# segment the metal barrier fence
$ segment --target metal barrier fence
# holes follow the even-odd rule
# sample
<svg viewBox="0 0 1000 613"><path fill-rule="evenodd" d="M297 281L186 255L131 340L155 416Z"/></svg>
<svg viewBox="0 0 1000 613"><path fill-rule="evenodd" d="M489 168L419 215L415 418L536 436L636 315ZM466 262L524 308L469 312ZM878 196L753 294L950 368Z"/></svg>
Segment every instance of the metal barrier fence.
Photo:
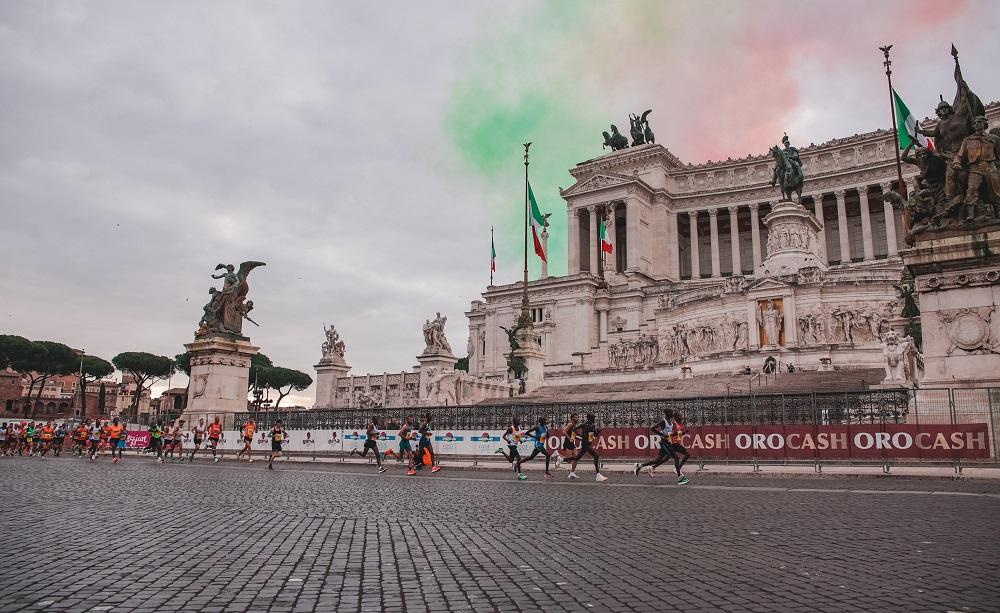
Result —
<svg viewBox="0 0 1000 613"><path fill-rule="evenodd" d="M278 418L290 429L321 430L363 429L372 416L377 416L386 430L400 426L407 417L430 413L437 430L496 430L506 428L512 417L518 416L528 425L544 415L553 426L563 424L570 414L595 414L602 428L647 427L661 419L664 409L671 409L682 415L688 427L725 426L854 426L987 424L992 459L998 461L998 432L1000 428L1000 388L934 388L911 390L872 390L861 392L731 396L575 403L524 403L520 404L359 409L249 412L226 415L226 428L239 428L252 416L260 429L269 428ZM189 423L194 423L202 415L185 413ZM205 414L206 422L214 419L214 414Z"/></svg>

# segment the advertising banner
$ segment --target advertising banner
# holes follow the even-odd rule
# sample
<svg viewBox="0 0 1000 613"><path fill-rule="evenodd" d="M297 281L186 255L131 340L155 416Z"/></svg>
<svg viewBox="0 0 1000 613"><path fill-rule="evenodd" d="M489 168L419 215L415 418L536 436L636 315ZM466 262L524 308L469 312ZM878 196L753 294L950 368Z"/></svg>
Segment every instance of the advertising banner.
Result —
<svg viewBox="0 0 1000 613"><path fill-rule="evenodd" d="M967 424L931 424L844 425L706 426L688 428L682 441L694 458L710 460L820 460L919 460L989 459L991 455L988 425L984 423ZM310 454L327 455L362 450L366 436L364 429L345 430L287 430L283 447L289 454ZM435 453L499 460L498 448L507 450L502 437L504 430L440 430L432 434ZM647 459L657 456L660 437L643 427L602 428L595 448L603 459ZM381 431L377 442L380 452L398 452L399 437L396 431ZM237 431L224 431L219 448L233 452L243 447L242 437ZM255 455L270 453L271 443L267 432L256 432L252 446ZM129 448L143 448L148 445L149 433L145 431L128 431ZM564 436L560 429L551 429L545 446L552 451L561 449ZM523 457L531 453L535 442L527 438L517 446ZM189 437L184 446L188 448L192 444ZM419 439L415 439L412 444L415 450Z"/></svg>

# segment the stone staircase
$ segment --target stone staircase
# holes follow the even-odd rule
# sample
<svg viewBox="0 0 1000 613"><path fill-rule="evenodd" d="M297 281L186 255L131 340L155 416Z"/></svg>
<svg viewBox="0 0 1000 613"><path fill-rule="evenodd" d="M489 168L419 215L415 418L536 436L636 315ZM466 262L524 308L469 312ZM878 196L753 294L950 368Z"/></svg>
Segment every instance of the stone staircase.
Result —
<svg viewBox="0 0 1000 613"><path fill-rule="evenodd" d="M493 399L489 404L616 401L746 395L806 394L816 392L853 392L866 390L871 385L880 383L885 375L883 369L855 369L827 371L800 371L770 375L716 374L679 379L568 385L547 385L521 397L506 399L499 403Z"/></svg>

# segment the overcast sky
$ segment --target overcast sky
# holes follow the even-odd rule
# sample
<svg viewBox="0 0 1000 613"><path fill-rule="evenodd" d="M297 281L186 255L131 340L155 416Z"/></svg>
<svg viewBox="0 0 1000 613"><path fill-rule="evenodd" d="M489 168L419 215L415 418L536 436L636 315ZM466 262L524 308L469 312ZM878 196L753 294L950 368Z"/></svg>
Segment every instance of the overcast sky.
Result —
<svg viewBox="0 0 1000 613"><path fill-rule="evenodd" d="M551 271L565 273L565 212L557 190L572 184L567 168L602 153L600 132L648 108L657 140L687 163L763 152L786 132L800 146L889 126L885 80L877 45L894 42L896 88L919 117L930 115L939 93L952 99L950 42L959 46L965 77L985 102L1000 98L1000 3L996 2L453 2L75 2L8 0L0 3L0 214L0 332L58 341L108 359L125 350L174 356L192 339L216 263L267 262L249 277L257 322L247 333L278 364L309 372L320 356L323 323L336 324L355 374L410 369L423 347L421 324L438 310L448 316L447 334L456 353L464 354L467 334L464 312L489 280L489 228L497 226L498 282L514 282L520 271L521 142L533 140L532 183L542 209L553 212ZM311 406L312 389L291 401Z"/></svg>

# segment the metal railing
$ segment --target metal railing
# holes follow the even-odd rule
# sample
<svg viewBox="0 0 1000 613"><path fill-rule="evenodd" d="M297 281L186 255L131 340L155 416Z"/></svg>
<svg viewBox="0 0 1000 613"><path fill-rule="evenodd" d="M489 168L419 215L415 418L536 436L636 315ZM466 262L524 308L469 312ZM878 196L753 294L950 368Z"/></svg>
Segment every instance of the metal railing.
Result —
<svg viewBox="0 0 1000 613"><path fill-rule="evenodd" d="M260 427L268 427L280 418L288 428L336 429L362 428L373 415L388 424L401 423L407 417L431 413L438 428L465 429L494 429L506 427L514 415L528 421L544 416L554 423L562 422L568 415L594 413L605 427L645 426L657 421L668 408L683 415L689 425L873 424L884 423L908 423L909 416L918 406L912 393L904 390L856 392L703 397L680 399L656 399L567 403L539 403L429 407L423 406L393 408L286 411L275 410L234 414L234 425L239 426L252 416ZM190 419L198 416L188 413Z"/></svg>

